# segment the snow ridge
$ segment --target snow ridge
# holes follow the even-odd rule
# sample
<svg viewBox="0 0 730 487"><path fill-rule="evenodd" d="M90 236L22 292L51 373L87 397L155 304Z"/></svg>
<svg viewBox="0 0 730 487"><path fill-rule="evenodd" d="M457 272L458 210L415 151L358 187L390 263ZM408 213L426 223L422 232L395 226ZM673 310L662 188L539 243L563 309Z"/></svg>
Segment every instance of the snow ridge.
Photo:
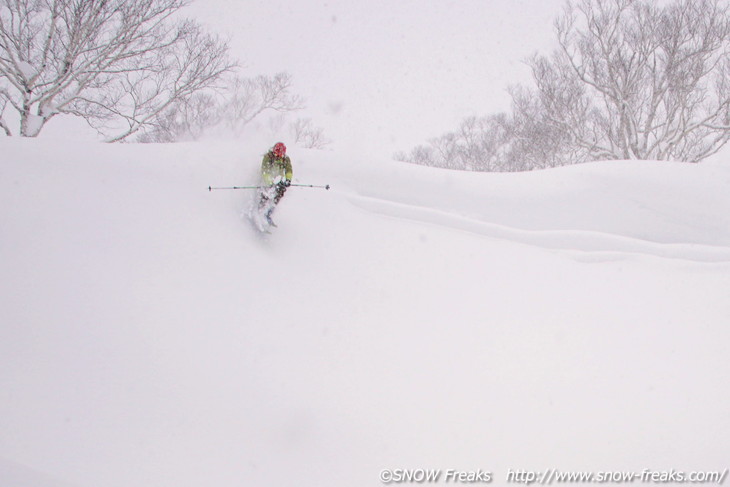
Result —
<svg viewBox="0 0 730 487"><path fill-rule="evenodd" d="M450 212L350 194L348 198L353 204L376 214L395 218L411 220L433 225L464 231L483 236L547 249L573 252L610 254L617 258L622 254L633 254L672 259L714 263L730 263L730 247L709 245L653 242L637 238L594 231L578 230L528 230L509 227L462 216ZM587 258L583 256L579 259L584 262Z"/></svg>

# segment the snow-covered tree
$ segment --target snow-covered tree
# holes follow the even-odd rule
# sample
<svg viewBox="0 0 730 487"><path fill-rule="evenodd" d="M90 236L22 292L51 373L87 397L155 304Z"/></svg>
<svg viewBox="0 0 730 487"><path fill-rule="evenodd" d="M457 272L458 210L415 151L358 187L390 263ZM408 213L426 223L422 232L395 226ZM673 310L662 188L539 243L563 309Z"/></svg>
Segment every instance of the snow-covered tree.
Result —
<svg viewBox="0 0 730 487"><path fill-rule="evenodd" d="M83 118L111 141L122 140L149 126L156 117L175 104L186 102L196 93L210 86L235 65L228 59L228 46L190 21L173 21L172 17L190 0L0 0L0 125L8 136L13 133L3 112L10 107L17 112L20 127L18 133L23 136L36 136L50 119L60 114L76 115Z"/></svg>
<svg viewBox="0 0 730 487"><path fill-rule="evenodd" d="M634 0L581 0L575 3L568 0L564 13L555 23L559 48L551 57L535 56L530 62L537 87L532 97L542 110L540 115L549 128L568 140L573 156L582 153L589 159L645 159L699 161L714 153L730 139L730 19L727 5L720 0L679 0L661 7L654 2Z"/></svg>

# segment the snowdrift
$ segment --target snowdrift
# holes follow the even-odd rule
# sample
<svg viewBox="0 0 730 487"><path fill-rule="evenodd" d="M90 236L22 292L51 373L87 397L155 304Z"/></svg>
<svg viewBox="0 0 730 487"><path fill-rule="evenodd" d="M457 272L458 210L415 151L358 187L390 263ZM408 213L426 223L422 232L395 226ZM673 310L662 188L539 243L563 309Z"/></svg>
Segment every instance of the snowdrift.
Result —
<svg viewBox="0 0 730 487"><path fill-rule="evenodd" d="M504 484L508 470L723 470L730 439L727 344L730 337L730 166L649 162L598 163L524 174L479 174L451 172L338 153L292 150L296 183L332 184L332 190L292 188L276 211L277 232L262 239L241 216L251 196L243 191L208 192L208 186L252 183L263 150L225 142L148 146L4 139L0 167L0 357L0 473L17 485L64 487L296 485L300 486L381 485L378 474L387 467L493 471L495 485Z"/></svg>

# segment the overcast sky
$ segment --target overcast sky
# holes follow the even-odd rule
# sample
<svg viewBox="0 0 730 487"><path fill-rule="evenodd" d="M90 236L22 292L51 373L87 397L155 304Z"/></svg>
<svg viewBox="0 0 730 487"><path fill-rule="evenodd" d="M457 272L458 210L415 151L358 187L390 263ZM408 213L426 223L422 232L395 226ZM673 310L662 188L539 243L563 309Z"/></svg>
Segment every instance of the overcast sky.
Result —
<svg viewBox="0 0 730 487"><path fill-rule="evenodd" d="M494 113L508 109L510 101L505 89L512 83L529 81L529 71L522 61L533 52L549 52L555 45L552 23L564 6L563 0L198 0L186 9L188 15L199 20L212 31L228 36L234 55L246 65L244 73L251 76L287 71L293 75L296 93L306 97L308 109L300 115L313 118L335 142L333 148L370 149L375 154L389 156L397 149L405 150L454 128L466 116Z"/></svg>

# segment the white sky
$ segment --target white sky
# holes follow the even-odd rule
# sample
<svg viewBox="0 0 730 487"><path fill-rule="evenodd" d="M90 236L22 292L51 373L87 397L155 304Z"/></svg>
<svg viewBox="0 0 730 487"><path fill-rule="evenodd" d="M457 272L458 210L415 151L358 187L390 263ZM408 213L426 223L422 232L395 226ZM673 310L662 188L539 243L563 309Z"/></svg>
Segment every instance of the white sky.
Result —
<svg viewBox="0 0 730 487"><path fill-rule="evenodd" d="M246 66L245 74L251 76L286 71L293 75L296 93L306 97L308 109L299 116L311 117L335 143L332 148L359 150L367 149L378 155L390 156L396 150L406 150L455 128L464 116L484 115L508 109L510 101L506 89L512 83L529 81L529 71L522 61L536 51L547 52L554 48L553 20L562 11L563 0L198 0L185 10L213 31L230 37L232 51Z"/></svg>

